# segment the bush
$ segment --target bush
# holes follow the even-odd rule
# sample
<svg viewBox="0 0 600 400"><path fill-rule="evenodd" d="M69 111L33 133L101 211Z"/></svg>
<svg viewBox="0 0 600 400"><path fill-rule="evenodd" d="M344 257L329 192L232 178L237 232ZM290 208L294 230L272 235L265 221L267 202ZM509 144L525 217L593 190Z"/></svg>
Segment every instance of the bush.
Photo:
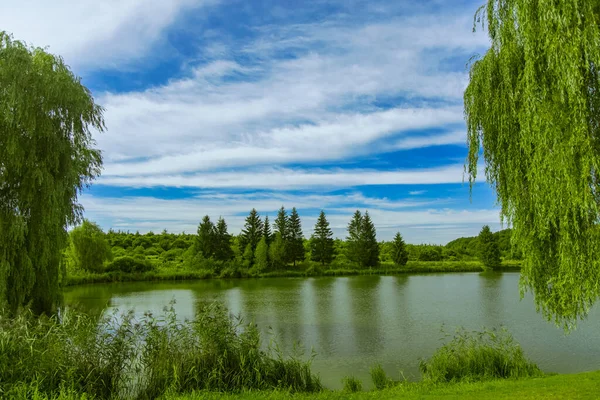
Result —
<svg viewBox="0 0 600 400"><path fill-rule="evenodd" d="M361 381L355 378L350 376L351 377L346 377L342 380L343 384L343 391L353 393L357 392L362 391L362 385Z"/></svg>
<svg viewBox="0 0 600 400"><path fill-rule="evenodd" d="M307 392L314 392L322 389L319 379L310 372L310 361L301 361L299 357L284 358L281 353L262 350L258 328L254 325L243 325L237 320L231 318L225 308L217 304L211 304L201 309L193 321L178 322L172 308L161 321L148 314L138 321L134 320L132 312L122 315L115 314L100 321L74 311L65 311L59 318L35 318L29 314L13 319L0 319L0 398L54 398L59 392L99 399L120 398L154 399L165 394L207 390L230 392L277 389Z"/></svg>
<svg viewBox="0 0 600 400"><path fill-rule="evenodd" d="M509 332L505 329L498 331L485 330L481 332L468 332L461 328L451 341L443 346L427 361L420 360L420 369L423 375L423 379L435 382L470 381L490 380L500 378L517 378L543 375L538 366L526 359L521 348L513 339Z"/></svg>
<svg viewBox="0 0 600 400"><path fill-rule="evenodd" d="M378 390L381 390L393 385L395 383L387 375L380 364L377 364L370 369L370 375L375 388Z"/></svg>
<svg viewBox="0 0 600 400"><path fill-rule="evenodd" d="M152 264L144 257L135 256L137 257L124 256L116 258L107 266L107 272L139 273L150 272L153 268Z"/></svg>

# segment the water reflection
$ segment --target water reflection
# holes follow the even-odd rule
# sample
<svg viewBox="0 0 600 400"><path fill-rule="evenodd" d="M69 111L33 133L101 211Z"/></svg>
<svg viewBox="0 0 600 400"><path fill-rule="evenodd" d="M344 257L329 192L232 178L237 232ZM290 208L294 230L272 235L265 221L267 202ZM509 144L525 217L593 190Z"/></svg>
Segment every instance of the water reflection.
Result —
<svg viewBox="0 0 600 400"><path fill-rule="evenodd" d="M526 354L544 370L565 373L596 369L600 361L600 335L600 312L595 308L589 318L580 324L577 331L568 336L537 313L530 295L519 301L518 273L490 274L471 273L388 276L332 277L297 279L212 280L192 282L154 282L80 286L69 288L65 294L65 302L71 307L75 305L98 317L108 310L133 308L139 317L148 310L158 316L173 299L179 319L192 318L200 305L221 300L231 311L257 323L263 333L274 331L284 351L289 352L299 340L307 350L314 348L318 355L313 364L313 370L320 374L326 386L337 389L343 376L354 375L367 384L369 367L376 362L381 363L388 374L397 378L401 369L409 379L418 379L418 359L430 356L440 345L442 324L449 333L459 326L472 329L505 325L521 344Z"/></svg>

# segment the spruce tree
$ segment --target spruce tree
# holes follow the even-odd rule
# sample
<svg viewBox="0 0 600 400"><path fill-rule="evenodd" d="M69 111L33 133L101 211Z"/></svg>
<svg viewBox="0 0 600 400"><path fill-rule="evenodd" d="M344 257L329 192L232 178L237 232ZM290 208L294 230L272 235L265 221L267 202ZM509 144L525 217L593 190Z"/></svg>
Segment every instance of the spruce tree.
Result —
<svg viewBox="0 0 600 400"><path fill-rule="evenodd" d="M231 235L228 233L226 221L221 217L220 217L217 224L215 229L216 233L215 247L215 251L214 255L215 259L223 262L231 260L235 256L231 244Z"/></svg>
<svg viewBox="0 0 600 400"><path fill-rule="evenodd" d="M263 223L257 211L253 208L246 219L245 224L240 237L240 251L244 253L248 244L252 252L254 252L258 243L263 235Z"/></svg>
<svg viewBox="0 0 600 400"><path fill-rule="evenodd" d="M271 228L269 219L267 214L264 221L263 230L263 235L265 238L267 245L270 245L273 239L273 234Z"/></svg>
<svg viewBox="0 0 600 400"><path fill-rule="evenodd" d="M406 245L400 233L401 232L397 232L394 238L393 244L392 257L395 265L400 267L406 265L408 261L408 252L406 248Z"/></svg>
<svg viewBox="0 0 600 400"><path fill-rule="evenodd" d="M0 31L0 308L13 315L20 307L30 304L34 314L53 314L61 296L60 280L63 252L68 242L67 226L75 225L82 220L82 209L77 196L101 173L102 157L92 137L92 132L101 132L105 129L102 107L96 104L91 93L73 73L60 57L50 54L41 48L34 48L15 40L6 33Z"/></svg>
<svg viewBox="0 0 600 400"><path fill-rule="evenodd" d="M315 225L314 232L311 238L310 244L312 261L320 262L323 266L330 263L333 259L334 251L333 233L326 218L326 215L322 209Z"/></svg>
<svg viewBox="0 0 600 400"><path fill-rule="evenodd" d="M205 215L198 227L197 234L195 242L196 251L202 255L206 259L212 258L214 256L216 249L216 229L209 216Z"/></svg>
<svg viewBox="0 0 600 400"><path fill-rule="evenodd" d="M288 218L287 213L283 205L278 212L277 216L274 222L274 232L280 234L283 241L285 242L288 237L287 229L288 225Z"/></svg>
<svg viewBox="0 0 600 400"><path fill-rule="evenodd" d="M295 267L297 261L303 261L305 257L305 251L303 243L303 236L300 218L295 207L293 207L288 221L287 232L288 236L286 250L289 257L288 259Z"/></svg>
<svg viewBox="0 0 600 400"><path fill-rule="evenodd" d="M379 265L379 245L377 241L375 227L367 211L366 211L362 219L362 227L360 235L361 239L360 241L362 249L361 252L362 259L361 260L361 267L365 268L368 267L370 268Z"/></svg>
<svg viewBox="0 0 600 400"><path fill-rule="evenodd" d="M488 225L484 225L478 237L479 255L480 260L484 266L484 269L494 270L500 267L501 261L499 247L496 238L492 233Z"/></svg>
<svg viewBox="0 0 600 400"><path fill-rule="evenodd" d="M362 215L360 211L356 210L348 226L348 235L346 239L346 256L349 261L357 265L360 265L362 258L362 229L363 225L362 220Z"/></svg>

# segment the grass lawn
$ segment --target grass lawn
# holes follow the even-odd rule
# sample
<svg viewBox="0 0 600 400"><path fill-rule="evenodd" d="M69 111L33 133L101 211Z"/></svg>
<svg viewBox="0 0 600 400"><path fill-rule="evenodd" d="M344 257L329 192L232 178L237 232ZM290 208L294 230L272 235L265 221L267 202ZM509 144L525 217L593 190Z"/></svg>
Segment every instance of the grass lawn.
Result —
<svg viewBox="0 0 600 400"><path fill-rule="evenodd" d="M339 391L327 391L316 394L291 394L284 392L251 392L227 395L215 393L200 393L177 396L165 396L165 400L245 399L249 400L270 399L274 400L287 399L315 399L319 400L350 399L441 399L472 400L533 399L600 399L600 371L583 373L547 376L548 377L517 380L502 380L474 383L447 384L434 386L420 383L412 383L379 391L351 393Z"/></svg>

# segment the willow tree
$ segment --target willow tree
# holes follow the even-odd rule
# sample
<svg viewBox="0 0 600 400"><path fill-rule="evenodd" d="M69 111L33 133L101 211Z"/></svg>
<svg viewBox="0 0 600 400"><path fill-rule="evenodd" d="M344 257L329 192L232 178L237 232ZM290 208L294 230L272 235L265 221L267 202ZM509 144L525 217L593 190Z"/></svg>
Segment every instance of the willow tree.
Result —
<svg viewBox="0 0 600 400"><path fill-rule="evenodd" d="M523 252L524 258L521 276L521 292L532 290L538 309L549 319L568 327L585 316L600 294L600 238L598 225L600 214L600 70L600 8L598 0L489 0L477 15L484 23L491 41L491 48L470 67L470 82L464 96L468 132L469 154L466 168L472 185L477 175L478 160L482 149L487 179L496 190L503 220L513 225L513 240Z"/></svg>
<svg viewBox="0 0 600 400"><path fill-rule="evenodd" d="M13 39L10 35L0 32L0 307L14 313L21 306L30 305L35 313L52 313L60 294L60 268L62 252L66 244L67 234L66 227L81 220L81 207L77 201L78 193L100 173L102 155L95 148L90 129L103 130L102 108L95 103L89 90L85 88L60 57L55 56L39 48L33 48Z"/></svg>

